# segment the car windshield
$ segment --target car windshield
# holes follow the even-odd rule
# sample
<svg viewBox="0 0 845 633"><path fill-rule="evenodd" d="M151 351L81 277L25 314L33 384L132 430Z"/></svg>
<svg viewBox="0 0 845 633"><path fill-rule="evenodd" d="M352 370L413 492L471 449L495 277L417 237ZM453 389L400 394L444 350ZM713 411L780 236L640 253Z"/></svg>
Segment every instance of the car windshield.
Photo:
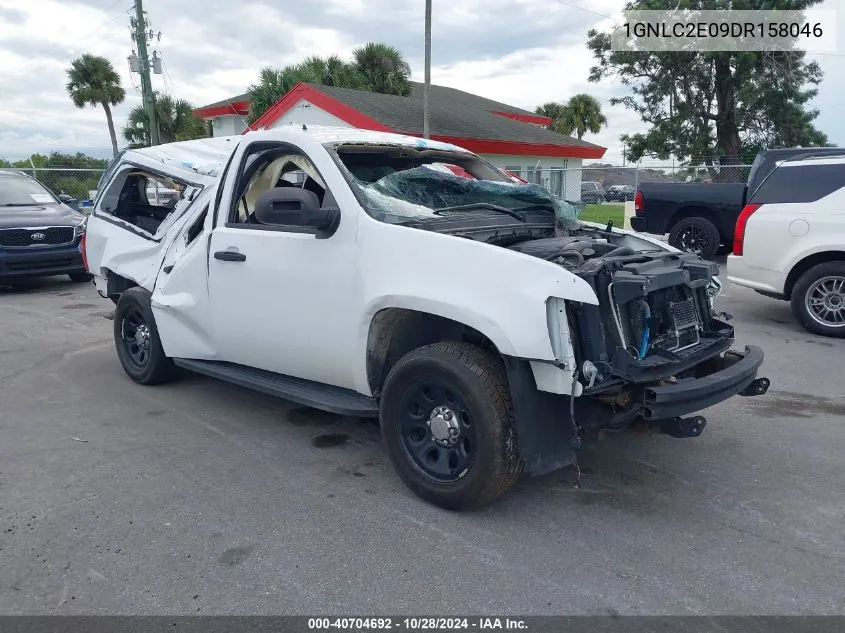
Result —
<svg viewBox="0 0 845 633"><path fill-rule="evenodd" d="M55 204L56 200L51 193L35 180L22 176L0 176L0 207L25 206L37 206L45 203Z"/></svg>
<svg viewBox="0 0 845 633"><path fill-rule="evenodd" d="M538 185L519 183L499 169L469 152L394 145L343 145L333 146L336 154L351 176L350 181L360 194L367 212L378 220L390 223L402 223L410 220L433 219L454 214L495 214L508 215L523 223L527 211L553 216L564 226L577 227L577 209Z"/></svg>

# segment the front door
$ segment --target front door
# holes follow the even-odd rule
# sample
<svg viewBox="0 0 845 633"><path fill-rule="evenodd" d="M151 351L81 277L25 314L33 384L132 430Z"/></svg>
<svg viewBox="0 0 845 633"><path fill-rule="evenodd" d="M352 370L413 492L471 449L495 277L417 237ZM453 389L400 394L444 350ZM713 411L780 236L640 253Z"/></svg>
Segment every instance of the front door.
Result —
<svg viewBox="0 0 845 633"><path fill-rule="evenodd" d="M209 252L209 293L212 318L222 360L346 388L353 388L353 356L358 333L354 307L358 295L355 268L357 214L353 211L342 212L339 226L330 237L322 237L290 227L268 226L257 223L254 214L254 204L259 195L271 187L292 186L309 189L318 194L322 206L337 205L337 200L313 162L286 144L268 152L266 142L250 156L248 147L241 163L243 175L233 187L232 201L221 204L220 213L228 212L228 218L219 218L212 234ZM347 190L339 192L342 201L352 194Z"/></svg>

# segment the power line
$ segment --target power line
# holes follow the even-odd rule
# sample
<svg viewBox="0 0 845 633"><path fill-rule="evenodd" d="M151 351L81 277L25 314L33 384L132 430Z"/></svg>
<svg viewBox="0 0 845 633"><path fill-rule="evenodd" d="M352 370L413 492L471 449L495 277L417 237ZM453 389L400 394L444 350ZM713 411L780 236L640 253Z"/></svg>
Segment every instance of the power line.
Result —
<svg viewBox="0 0 845 633"><path fill-rule="evenodd" d="M165 90L171 95L175 96L174 85L170 76L168 68L166 63L162 57L162 62L163 78L165 86Z"/></svg>
<svg viewBox="0 0 845 633"><path fill-rule="evenodd" d="M566 1L564 0L550 0L562 5L595 15L601 17L609 19L614 19L612 16L605 14L600 13Z"/></svg>

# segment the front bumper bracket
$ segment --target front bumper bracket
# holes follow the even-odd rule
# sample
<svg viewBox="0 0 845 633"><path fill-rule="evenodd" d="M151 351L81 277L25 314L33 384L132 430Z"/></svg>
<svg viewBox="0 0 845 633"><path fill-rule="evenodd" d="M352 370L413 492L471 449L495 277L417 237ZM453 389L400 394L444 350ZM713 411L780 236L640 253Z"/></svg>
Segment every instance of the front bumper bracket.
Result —
<svg viewBox="0 0 845 633"><path fill-rule="evenodd" d="M645 387L642 416L648 420L661 420L677 418L686 414L696 412L725 400L735 395L752 396L761 395L766 392L770 384L769 379L755 377L764 359L763 350L756 346L747 346L744 353L729 351L698 368L696 375L673 383Z"/></svg>

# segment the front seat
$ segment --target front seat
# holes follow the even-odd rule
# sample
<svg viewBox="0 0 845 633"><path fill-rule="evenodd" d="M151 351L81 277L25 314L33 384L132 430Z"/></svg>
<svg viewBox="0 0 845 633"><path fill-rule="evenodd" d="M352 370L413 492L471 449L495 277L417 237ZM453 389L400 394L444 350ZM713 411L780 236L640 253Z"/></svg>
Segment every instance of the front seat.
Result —
<svg viewBox="0 0 845 633"><path fill-rule="evenodd" d="M325 193L325 189L317 183L314 179L309 176L305 181L302 188L306 190L310 191L316 195L318 199L321 206L322 206Z"/></svg>

